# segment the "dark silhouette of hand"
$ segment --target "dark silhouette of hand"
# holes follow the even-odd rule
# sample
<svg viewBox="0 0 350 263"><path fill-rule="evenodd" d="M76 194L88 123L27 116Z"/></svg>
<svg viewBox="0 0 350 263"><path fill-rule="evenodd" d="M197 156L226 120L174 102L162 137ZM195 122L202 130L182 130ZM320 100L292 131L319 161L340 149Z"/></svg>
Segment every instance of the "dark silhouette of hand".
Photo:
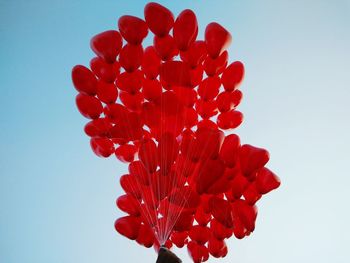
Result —
<svg viewBox="0 0 350 263"><path fill-rule="evenodd" d="M182 261L172 252L166 248L162 246L159 251L158 253L158 257L156 263L182 263Z"/></svg>

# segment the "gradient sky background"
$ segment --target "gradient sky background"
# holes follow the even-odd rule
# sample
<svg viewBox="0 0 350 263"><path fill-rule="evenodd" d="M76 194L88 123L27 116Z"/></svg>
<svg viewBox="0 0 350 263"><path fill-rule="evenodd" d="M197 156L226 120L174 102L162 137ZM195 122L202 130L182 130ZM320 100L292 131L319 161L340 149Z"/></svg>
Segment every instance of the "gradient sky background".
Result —
<svg viewBox="0 0 350 263"><path fill-rule="evenodd" d="M215 20L225 26L233 35L233 42L229 51L231 60L242 60L246 66L246 78L241 88L245 98L239 109L245 114L245 122L237 131L243 142L266 148L270 151L271 160L268 166L282 178L282 186L259 202L259 212L256 231L248 238L241 241L230 239L228 257L218 260L211 258L209 262L270 263L321 262L349 263L350 223L349 201L350 131L350 0L242 1L159 1L177 14L185 8L194 9L199 21L201 39L206 24ZM83 263L155 262L156 255L152 249L145 249L117 234L113 226L114 220L121 214L115 206L115 200L122 192L117 178L128 169L113 157L107 160L97 158L90 149L88 137L82 132L86 121L76 110L74 99L76 92L71 83L70 70L76 64L87 64L93 55L89 48L89 40L94 34L116 27L118 17L125 14L143 16L143 7L147 1L99 1L57 0L46 1L0 0L0 138L0 263ZM176 250L185 262L190 262L186 250Z"/></svg>

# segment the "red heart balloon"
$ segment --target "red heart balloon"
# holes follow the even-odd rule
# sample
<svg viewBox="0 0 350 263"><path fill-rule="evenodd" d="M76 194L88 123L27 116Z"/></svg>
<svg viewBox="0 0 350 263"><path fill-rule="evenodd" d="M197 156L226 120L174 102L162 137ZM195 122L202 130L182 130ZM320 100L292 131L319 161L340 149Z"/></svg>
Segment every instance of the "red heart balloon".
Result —
<svg viewBox="0 0 350 263"><path fill-rule="evenodd" d="M120 66L118 62L114 62L113 64L106 63L103 59L99 57L95 57L90 61L90 65L91 69L96 76L100 79L108 83L113 83L118 75L119 75L120 70Z"/></svg>
<svg viewBox="0 0 350 263"><path fill-rule="evenodd" d="M91 138L90 143L92 149L97 156L102 157L109 157L114 151L114 145L112 141L106 138Z"/></svg>
<svg viewBox="0 0 350 263"><path fill-rule="evenodd" d="M280 178L267 168L264 167L259 170L258 169L256 180L256 187L260 194L266 194L271 191L279 187L280 185Z"/></svg>
<svg viewBox="0 0 350 263"><path fill-rule="evenodd" d="M157 3L149 3L145 6L144 13L145 19L150 30L156 35L160 37L167 35L173 26L174 22L174 17L171 11L165 7Z"/></svg>
<svg viewBox="0 0 350 263"><path fill-rule="evenodd" d="M107 83L101 80L98 82L97 91L97 96L100 101L106 104L114 103L116 100L118 96L118 91L116 86L112 83Z"/></svg>
<svg viewBox="0 0 350 263"><path fill-rule="evenodd" d="M221 55L216 58L211 58L209 55L205 60L203 65L205 71L208 76L212 76L221 74L225 69L227 65L228 61L228 52L226 51L224 51Z"/></svg>
<svg viewBox="0 0 350 263"><path fill-rule="evenodd" d="M126 15L119 18L118 23L119 30L123 38L129 43L135 45L139 45L147 35L148 33L148 29L147 25L144 20L141 19L137 17L128 15Z"/></svg>
<svg viewBox="0 0 350 263"><path fill-rule="evenodd" d="M89 136L92 137L107 137L109 133L109 131L112 127L112 125L110 121L108 119L104 118L97 118L99 119L94 119L86 124L84 128L85 133Z"/></svg>
<svg viewBox="0 0 350 263"><path fill-rule="evenodd" d="M108 30L94 36L91 40L90 44L91 48L95 53L95 54L103 59L108 63L114 63L118 54L119 54L120 50L122 46L122 39L118 31L112 30Z"/></svg>
<svg viewBox="0 0 350 263"><path fill-rule="evenodd" d="M152 229L147 225L143 224L140 226L139 233L139 234L136 240L139 244L144 246L147 248L148 248L152 247L155 241L154 235Z"/></svg>
<svg viewBox="0 0 350 263"><path fill-rule="evenodd" d="M143 79L142 92L144 95L145 99L149 100L154 102L159 101L160 98L162 93L162 87L160 83L157 79Z"/></svg>
<svg viewBox="0 0 350 263"><path fill-rule="evenodd" d="M120 53L119 60L121 66L128 72L132 72L138 69L141 65L143 57L143 49L141 45L136 45L126 44L122 49Z"/></svg>
<svg viewBox="0 0 350 263"><path fill-rule="evenodd" d="M180 61L168 61L164 63L163 63L160 68L160 80L164 83L166 87L181 86L185 87L191 85L191 78L189 65Z"/></svg>
<svg viewBox="0 0 350 263"><path fill-rule="evenodd" d="M225 89L225 90L230 91L237 89L238 85L242 82L244 75L244 68L243 64L239 61L238 61L231 63L225 70L222 75L222 83Z"/></svg>
<svg viewBox="0 0 350 263"><path fill-rule="evenodd" d="M178 248L180 248L184 247L185 244L187 244L188 233L186 231L184 232L173 232L170 239Z"/></svg>
<svg viewBox="0 0 350 263"><path fill-rule="evenodd" d="M269 159L269 152L264 149L252 146L253 145L244 144L240 149L239 155L240 157L240 163L243 173L247 176L252 173L263 167L268 161Z"/></svg>
<svg viewBox="0 0 350 263"><path fill-rule="evenodd" d="M72 70L72 78L74 86L78 92L80 92L84 93L88 95L95 95L97 91L97 80L93 73L87 68L86 67L81 65L76 65Z"/></svg>
<svg viewBox="0 0 350 263"><path fill-rule="evenodd" d="M178 51L174 40L172 36L168 35L161 37L155 36L154 39L154 47L159 57L164 61L170 60L179 53L178 52Z"/></svg>
<svg viewBox="0 0 350 263"><path fill-rule="evenodd" d="M182 51L180 54L183 61L188 63L189 64L191 68L195 68L204 61L205 58L207 54L207 50L206 45L204 41L199 40L194 42L193 43L189 48L187 51Z"/></svg>
<svg viewBox="0 0 350 263"><path fill-rule="evenodd" d="M240 104L242 97L242 92L239 90L234 90L236 91L232 92L225 91L221 93L217 96L217 102L218 108L220 112L227 112L235 108Z"/></svg>
<svg viewBox="0 0 350 263"><path fill-rule="evenodd" d="M177 18L174 25L173 34L174 38L179 50L182 51L186 51L196 39L198 32L198 25L196 16L192 10L187 9L183 11L182 11Z"/></svg>
<svg viewBox="0 0 350 263"><path fill-rule="evenodd" d="M198 243L192 241L187 244L189 255L190 255L193 261L193 262L198 263L207 261L209 257L209 253L207 248L203 245L199 245Z"/></svg>
<svg viewBox="0 0 350 263"><path fill-rule="evenodd" d="M117 81L116 82L119 89L126 92L133 94L137 93L141 89L143 80L143 75L141 71L135 71L133 72L124 72L119 76Z"/></svg>
<svg viewBox="0 0 350 263"><path fill-rule="evenodd" d="M213 196L209 201L209 206L214 218L224 226L228 228L232 228L233 226L233 214L232 210L231 205L228 201L215 196Z"/></svg>
<svg viewBox="0 0 350 263"><path fill-rule="evenodd" d="M116 203L117 207L123 211L131 216L136 216L134 217L140 216L140 206L138 201L136 198L129 194L127 194L120 196L116 201Z"/></svg>
<svg viewBox="0 0 350 263"><path fill-rule="evenodd" d="M240 143L240 139L236 134L232 134L227 136L226 136L223 142L220 152L220 157L228 167L234 167L238 158Z"/></svg>
<svg viewBox="0 0 350 263"><path fill-rule="evenodd" d="M78 109L83 116L90 119L97 119L100 115L102 113L103 109L102 103L95 97L91 96L81 93L79 93L76 97L76 104Z"/></svg>
<svg viewBox="0 0 350 263"><path fill-rule="evenodd" d="M212 58L216 58L221 55L221 54L230 44L232 40L232 38L229 32L219 24L215 22L208 24L205 31L205 40L207 47L208 53Z"/></svg>
<svg viewBox="0 0 350 263"><path fill-rule="evenodd" d="M139 234L139 232L141 225L139 218L131 216L124 216L126 217L119 218L119 219L115 221L115 229L122 235L132 240L136 240Z"/></svg>
<svg viewBox="0 0 350 263"><path fill-rule="evenodd" d="M233 203L233 212L243 224L246 229L250 232L253 232L255 228L255 222L257 215L257 208L258 207L249 205L246 201L242 200L237 200L237 201Z"/></svg>
<svg viewBox="0 0 350 263"><path fill-rule="evenodd" d="M136 154L138 149L137 148L135 145L127 144L123 144L125 145L120 145L117 149L116 147L115 154L116 156L120 161L128 163L134 161L135 157Z"/></svg>
<svg viewBox="0 0 350 263"><path fill-rule="evenodd" d="M201 98L205 101L209 101L212 100L218 95L220 86L221 86L220 78L218 77L208 77L202 81L198 88L198 93Z"/></svg>
<svg viewBox="0 0 350 263"><path fill-rule="evenodd" d="M137 92L132 93L120 91L120 99L126 108L132 111L141 111L143 98L143 94L142 93L137 91Z"/></svg>
<svg viewBox="0 0 350 263"><path fill-rule="evenodd" d="M225 130L228 129L233 129L238 127L243 121L243 115L241 112L234 110L230 110L232 111L224 112L218 115L217 123L220 128Z"/></svg>
<svg viewBox="0 0 350 263"><path fill-rule="evenodd" d="M156 52L155 48L152 46L145 48L142 63L142 70L146 76L146 77L150 79L154 79L158 76L159 72L160 65L161 61Z"/></svg>
<svg viewBox="0 0 350 263"><path fill-rule="evenodd" d="M209 241L208 246L209 251L211 255L217 258L224 257L226 256L227 252L227 248L226 244L223 240L219 240L215 238L211 238Z"/></svg>
<svg viewBox="0 0 350 263"><path fill-rule="evenodd" d="M210 229L205 226L201 226L197 225L191 228L189 232L189 236L192 240L197 242L199 244L203 245L208 242L211 236L211 232Z"/></svg>

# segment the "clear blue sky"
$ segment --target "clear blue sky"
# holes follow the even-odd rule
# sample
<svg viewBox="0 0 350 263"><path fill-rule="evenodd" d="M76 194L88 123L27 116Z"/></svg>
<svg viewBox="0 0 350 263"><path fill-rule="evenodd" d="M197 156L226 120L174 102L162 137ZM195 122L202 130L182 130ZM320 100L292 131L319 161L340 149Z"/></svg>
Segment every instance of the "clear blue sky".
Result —
<svg viewBox="0 0 350 263"><path fill-rule="evenodd" d="M210 262L269 263L322 262L349 263L350 221L349 203L350 127L350 0L240 1L160 1L177 14L183 9L190 8L196 12L201 29L201 38L206 24L212 21L220 22L233 34L233 43L229 51L231 60L242 60L246 66L246 79L242 86L244 101L240 108L245 115L245 122L238 132L244 142L267 148L271 154L270 166L282 179L282 187L264 198L259 204L259 215L256 230L252 236L242 241L231 239L228 243L230 251L225 259ZM125 14L142 16L146 1L92 1L64 0L38 1L0 0L0 139L0 263L88 263L155 262L155 252L151 249L146 249L118 235L113 228L114 220L121 215L114 203L116 197L121 194L118 178L127 168L114 158L105 160L95 157L83 132L84 119L78 114L74 103L75 91L71 84L70 73L72 66L79 63L87 65L93 55L89 48L89 40L96 33L116 27L118 17ZM183 249L179 255L188 263L187 252Z"/></svg>

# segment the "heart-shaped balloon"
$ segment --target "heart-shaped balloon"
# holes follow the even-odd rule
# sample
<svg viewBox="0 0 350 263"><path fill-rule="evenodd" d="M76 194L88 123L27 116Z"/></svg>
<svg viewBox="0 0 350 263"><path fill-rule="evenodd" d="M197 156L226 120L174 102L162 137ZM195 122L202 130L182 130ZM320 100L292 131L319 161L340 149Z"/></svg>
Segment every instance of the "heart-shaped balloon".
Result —
<svg viewBox="0 0 350 263"><path fill-rule="evenodd" d="M114 30L109 30L96 35L91 40L90 45L92 49L96 54L97 55L103 59L108 63L114 63L116 59L116 58L119 53L122 46L122 39L119 32Z"/></svg>
<svg viewBox="0 0 350 263"><path fill-rule="evenodd" d="M145 6L144 13L145 19L150 30L157 36L162 37L168 34L171 29L172 29L174 22L174 16L170 10L163 6L159 4L155 3L149 3Z"/></svg>
<svg viewBox="0 0 350 263"><path fill-rule="evenodd" d="M129 43L134 45L138 45L142 43L143 39L146 37L148 33L148 29L147 25L144 20L141 19L137 17L128 15L127 15L120 17L118 21L118 25L120 32L120 33L125 40Z"/></svg>
<svg viewBox="0 0 350 263"><path fill-rule="evenodd" d="M191 45L191 44L195 42L198 32L198 25L196 16L192 10L187 9L183 11L182 11L177 18L174 24L173 32L174 38L179 50L182 51L186 51Z"/></svg>
<svg viewBox="0 0 350 263"><path fill-rule="evenodd" d="M205 41L207 45L208 55L209 53L210 57L214 59L221 55L224 50L229 46L232 40L232 38L229 32L223 27L219 24L215 22L208 24L205 31Z"/></svg>

